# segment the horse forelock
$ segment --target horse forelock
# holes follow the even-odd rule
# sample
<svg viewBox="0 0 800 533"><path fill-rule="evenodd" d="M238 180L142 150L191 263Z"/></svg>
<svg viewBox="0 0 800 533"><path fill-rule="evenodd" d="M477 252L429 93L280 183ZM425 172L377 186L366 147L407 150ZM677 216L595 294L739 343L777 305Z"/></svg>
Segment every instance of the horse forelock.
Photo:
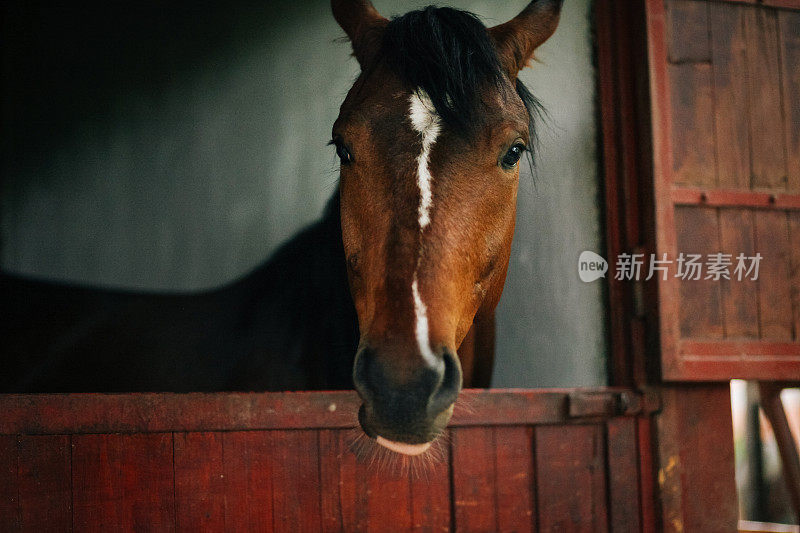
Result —
<svg viewBox="0 0 800 533"><path fill-rule="evenodd" d="M487 90L499 90L507 79L491 36L477 16L469 12L446 7L431 6L391 19L383 33L380 55L392 71L413 91L418 91L426 95L443 124L453 131L466 135L473 133L481 124L482 93ZM519 79L509 80L525 106L529 121L529 136L535 141L535 121L541 110L541 105Z"/></svg>

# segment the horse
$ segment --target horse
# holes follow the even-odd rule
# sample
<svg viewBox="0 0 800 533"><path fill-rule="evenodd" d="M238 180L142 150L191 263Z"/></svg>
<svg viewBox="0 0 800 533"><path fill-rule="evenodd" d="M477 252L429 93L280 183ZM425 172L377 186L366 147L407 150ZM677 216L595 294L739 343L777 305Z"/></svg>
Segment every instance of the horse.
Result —
<svg viewBox="0 0 800 533"><path fill-rule="evenodd" d="M0 381L0 389L9 392L355 389L363 402L357 416L364 433L392 451L408 455L423 454L446 427L462 387L489 387L494 357L494 315L505 281L515 223L520 160L533 146L538 102L517 76L557 28L562 0L533 0L513 20L488 28L472 13L445 7L429 7L390 19L381 16L368 0L331 0L333 16L348 37L361 71L344 100L330 138L340 163L339 186L320 220L284 245L268 262L237 282L202 295L155 295L62 286L5 275L0 280L4 303L0 325L1 350L12 359Z"/></svg>

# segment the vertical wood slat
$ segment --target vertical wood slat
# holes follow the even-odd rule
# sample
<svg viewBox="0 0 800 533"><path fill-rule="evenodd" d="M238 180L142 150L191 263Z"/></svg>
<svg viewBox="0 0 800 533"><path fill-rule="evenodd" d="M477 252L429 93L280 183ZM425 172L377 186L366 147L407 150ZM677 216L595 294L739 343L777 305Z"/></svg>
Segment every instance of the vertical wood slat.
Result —
<svg viewBox="0 0 800 533"><path fill-rule="evenodd" d="M760 333L762 339L777 340L792 340L792 313L789 262L790 247L789 242L787 213L782 211L755 211L756 249L762 254L758 284L759 289Z"/></svg>
<svg viewBox="0 0 800 533"><path fill-rule="evenodd" d="M775 10L756 7L745 8L744 23L748 57L747 68L749 84L749 116L752 158L752 188L786 189L786 164L784 155L783 112L781 105L780 67L779 60L777 16Z"/></svg>
<svg viewBox="0 0 800 533"><path fill-rule="evenodd" d="M218 433L174 433L174 447L175 459L174 463L176 511L176 523L178 531L219 531L225 528L225 488L222 435Z"/></svg>
<svg viewBox="0 0 800 533"><path fill-rule="evenodd" d="M355 447L350 445L354 437L351 432L322 430L320 434L320 483L325 489L321 496L322 531L352 531L381 530L390 527L394 530L445 531L450 530L449 467L446 459L429 464L422 458L405 458L387 455L385 450L378 449L374 443L366 443L366 449L361 457L354 453Z"/></svg>
<svg viewBox="0 0 800 533"><path fill-rule="evenodd" d="M705 267L699 280L681 280L679 289L680 299L680 331L683 338L697 337L721 339L723 335L719 281L705 280ZM715 208L677 207L675 211L675 226L677 237L677 249L684 254L701 254L700 262L705 263L707 253L715 253L718 249L719 237L717 213Z"/></svg>
<svg viewBox="0 0 800 533"><path fill-rule="evenodd" d="M605 468L605 448L601 426L593 425L566 425L562 426L540 426L535 428L535 462L537 493L538 520L539 530L545 532L602 532L608 529L607 503Z"/></svg>
<svg viewBox="0 0 800 533"><path fill-rule="evenodd" d="M273 523L276 531L318 531L321 527L320 507L319 460L319 446L317 432L313 430L290 430L286 431L274 431L272 437L273 449L271 455L273 466L273 486L281 489L273 491Z"/></svg>
<svg viewBox="0 0 800 533"><path fill-rule="evenodd" d="M715 140L718 185L723 188L739 188L750 189L750 146L746 76L745 77L747 56L743 23L743 8L729 4L709 3L709 20L711 39L714 103Z"/></svg>
<svg viewBox="0 0 800 533"><path fill-rule="evenodd" d="M636 431L637 420L633 418L621 418L608 421L607 426L608 447L607 451L609 496L609 512L610 530L615 533L630 532L638 532L642 530L641 501L639 478L639 462Z"/></svg>
<svg viewBox="0 0 800 533"><path fill-rule="evenodd" d="M498 427L493 429L494 433L496 468L497 531L523 532L536 530L535 503L535 494L533 490L535 483L535 473L533 467L533 428L521 426L514 427Z"/></svg>
<svg viewBox="0 0 800 533"><path fill-rule="evenodd" d="M667 14L669 19L668 28L668 45L669 61L673 63L706 62L710 61L711 57L709 42L708 21L708 5L704 2L700 2L692 0L672 0L667 3Z"/></svg>
<svg viewBox="0 0 800 533"><path fill-rule="evenodd" d="M17 436L0 435L0 531L19 531L20 523L18 499L18 463Z"/></svg>
<svg viewBox="0 0 800 533"><path fill-rule="evenodd" d="M672 132L673 182L677 184L701 186L714 186L716 182L714 131L714 111L711 68L710 64L682 63L668 66L671 91Z"/></svg>
<svg viewBox="0 0 800 533"><path fill-rule="evenodd" d="M794 191L800 190L800 30L800 12L790 11L779 11L778 16L778 22L781 46L780 46L783 111L786 149L787 153L787 188Z"/></svg>
<svg viewBox="0 0 800 533"><path fill-rule="evenodd" d="M270 456L272 452L271 433L264 431L238 431L223 434L223 446L225 490L225 526L228 531L273 531L273 474Z"/></svg>
<svg viewBox="0 0 800 533"><path fill-rule="evenodd" d="M793 313L794 341L800 341L800 211L789 212L790 249L791 253L790 261L791 265L791 298Z"/></svg>
<svg viewBox="0 0 800 533"><path fill-rule="evenodd" d="M747 277L739 281L734 273L736 267L738 254L743 254L747 257L755 256L753 217L752 211L745 209L721 209L719 214L721 249L722 253L731 254L732 266L730 270L731 280L720 280L722 295L722 302L725 334L725 338L746 338L757 339L759 335L758 310L758 283Z"/></svg>
<svg viewBox="0 0 800 533"><path fill-rule="evenodd" d="M175 530L175 518L172 434L154 433L125 435L112 434L82 435L73 436L72 473L73 499L73 523L76 530L85 531L124 531L150 529L169 531Z"/></svg>
<svg viewBox="0 0 800 533"><path fill-rule="evenodd" d="M48 435L44 436L23 436L18 439L18 489L21 527L26 531L68 531L72 529L71 447L71 440L69 436L61 435Z"/></svg>
<svg viewBox="0 0 800 533"><path fill-rule="evenodd" d="M491 427L456 428L451 431L452 439L453 494L455 517L455 528L460 531L497 531L497 506L495 488L497 480L494 453L494 434Z"/></svg>
<svg viewBox="0 0 800 533"><path fill-rule="evenodd" d="M420 532L440 532L452 530L451 519L451 488L450 484L451 472L448 441L442 440L435 444L437 448L435 461L426 467L421 467L416 476L412 471L411 492L412 530Z"/></svg>
<svg viewBox="0 0 800 533"><path fill-rule="evenodd" d="M688 385L667 385L662 390L663 411L656 419L659 436L658 442L660 461L659 476L661 513L663 519L662 530L668 532L720 532L737 531L738 510L734 468L734 457L729 383L725 382L716 384Z"/></svg>

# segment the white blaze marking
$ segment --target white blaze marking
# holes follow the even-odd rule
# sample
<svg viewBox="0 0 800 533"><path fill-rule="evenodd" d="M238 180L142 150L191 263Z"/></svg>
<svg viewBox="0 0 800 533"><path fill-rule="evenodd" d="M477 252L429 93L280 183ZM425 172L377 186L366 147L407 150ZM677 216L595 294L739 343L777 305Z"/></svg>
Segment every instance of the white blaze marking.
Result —
<svg viewBox="0 0 800 533"><path fill-rule="evenodd" d="M436 366L438 361L435 354L430 348L429 335L429 329L427 315L427 309L419 294L417 277L415 272L412 284L412 290L416 320L415 334L423 359L431 366Z"/></svg>
<svg viewBox="0 0 800 533"><path fill-rule="evenodd" d="M420 202L418 208L418 217L421 234L430 223L430 211L433 203L432 186L433 179L428 166L430 153L440 131L440 120L430 99L422 90L413 93L410 99L410 120L415 130L421 135L422 149L417 159L417 176L420 193ZM418 283L417 272L421 259L422 247L420 246L412 283L412 291L416 322L415 334L422 357L431 366L438 365L438 359L430 346L429 329L427 314L427 308L420 295Z"/></svg>
<svg viewBox="0 0 800 533"><path fill-rule="evenodd" d="M421 135L422 149L417 159L418 167L418 184L420 191L420 202L418 210L420 227L421 231L430 224L430 210L432 206L432 178L428 165L430 153L440 131L440 120L430 99L424 92L419 91L412 94L410 101L410 119L415 130Z"/></svg>

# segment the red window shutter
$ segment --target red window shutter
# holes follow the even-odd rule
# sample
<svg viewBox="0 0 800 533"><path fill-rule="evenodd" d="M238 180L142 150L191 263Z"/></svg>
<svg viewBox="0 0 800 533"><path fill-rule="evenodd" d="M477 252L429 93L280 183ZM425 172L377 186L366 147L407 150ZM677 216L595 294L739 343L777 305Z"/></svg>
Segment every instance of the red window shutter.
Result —
<svg viewBox="0 0 800 533"><path fill-rule="evenodd" d="M676 0L648 0L646 5L653 136L656 225L656 256L676 260L680 254L699 254L706 268L710 254L731 254L730 280L704 279L709 271L704 267L700 281L677 278L674 263L666 280L659 279L659 328L662 350L662 375L666 380L800 379L800 9L800 2L785 0L768 5L745 2L731 3ZM737 281L734 271L739 253L748 258L761 254L758 279Z"/></svg>

